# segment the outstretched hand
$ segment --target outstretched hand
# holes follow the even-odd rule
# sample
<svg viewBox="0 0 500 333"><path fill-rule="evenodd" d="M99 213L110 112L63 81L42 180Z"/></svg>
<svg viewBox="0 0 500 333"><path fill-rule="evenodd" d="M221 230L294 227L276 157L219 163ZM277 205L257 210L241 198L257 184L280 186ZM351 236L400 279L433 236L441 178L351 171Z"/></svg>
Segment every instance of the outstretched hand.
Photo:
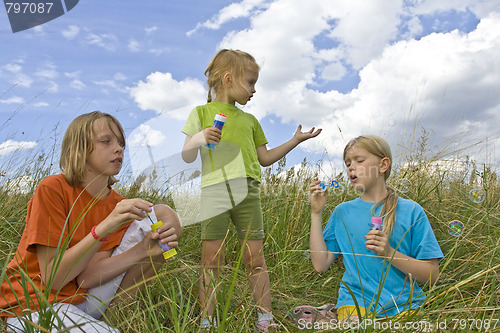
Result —
<svg viewBox="0 0 500 333"><path fill-rule="evenodd" d="M312 129L306 132L302 132L302 126L303 125L299 124L297 129L294 135L295 138L299 140L299 143L309 139L313 138L317 136L321 133L322 129L317 129L315 132L315 127L311 128Z"/></svg>

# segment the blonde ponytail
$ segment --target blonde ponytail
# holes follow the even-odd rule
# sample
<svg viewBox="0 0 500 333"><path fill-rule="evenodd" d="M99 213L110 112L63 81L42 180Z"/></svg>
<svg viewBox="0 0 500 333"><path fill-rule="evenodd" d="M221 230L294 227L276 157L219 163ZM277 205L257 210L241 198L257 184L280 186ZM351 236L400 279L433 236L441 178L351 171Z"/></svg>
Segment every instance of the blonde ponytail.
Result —
<svg viewBox="0 0 500 333"><path fill-rule="evenodd" d="M372 208L371 211L372 216L374 216L374 211L378 206L382 205L381 211L379 217L383 217L383 228L382 230L389 238L392 233L395 224L396 218L396 209L398 201L398 196L396 192L391 188L387 186L388 194L385 199L376 203Z"/></svg>

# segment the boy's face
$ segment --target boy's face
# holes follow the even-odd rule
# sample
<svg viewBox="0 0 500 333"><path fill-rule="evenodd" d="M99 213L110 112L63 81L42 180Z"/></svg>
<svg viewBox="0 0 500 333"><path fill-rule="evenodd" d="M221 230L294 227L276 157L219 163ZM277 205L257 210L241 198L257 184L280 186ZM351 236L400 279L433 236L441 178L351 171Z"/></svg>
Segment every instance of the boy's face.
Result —
<svg viewBox="0 0 500 333"><path fill-rule="evenodd" d="M259 76L259 72L249 71L245 71L242 78L237 81L233 88L233 96L235 101L241 105L245 105L253 96L256 91L255 89L255 85L257 81Z"/></svg>
<svg viewBox="0 0 500 333"><path fill-rule="evenodd" d="M119 173L122 166L124 149L124 145L121 139L119 139L115 133L120 133L119 129L113 122L109 122L106 118L101 118L94 121L93 128L93 150L88 154L86 162L86 173L85 178L89 177L106 176L113 176Z"/></svg>

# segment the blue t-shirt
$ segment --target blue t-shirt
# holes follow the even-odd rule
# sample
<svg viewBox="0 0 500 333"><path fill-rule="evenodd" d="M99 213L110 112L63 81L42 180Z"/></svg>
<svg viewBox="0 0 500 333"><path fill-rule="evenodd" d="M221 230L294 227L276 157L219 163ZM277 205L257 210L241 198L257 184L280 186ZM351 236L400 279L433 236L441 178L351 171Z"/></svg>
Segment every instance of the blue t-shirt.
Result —
<svg viewBox="0 0 500 333"><path fill-rule="evenodd" d="M352 295L343 283L348 286L354 295L359 306L373 312L379 317L393 316L400 312L420 307L425 297L422 290L415 281L411 284L406 275L391 265L388 261L378 257L376 253L366 248L364 236L370 231L371 209L374 204L358 198L338 205L332 214L323 232L324 237L328 250L337 255L342 254L346 271L343 276L340 286L337 307L345 305L355 305ZM396 222L392 233L389 239L390 246L400 252L415 259L441 259L443 255L423 208L418 204L410 200L399 198L396 211ZM381 205L375 211L375 216L380 215Z"/></svg>

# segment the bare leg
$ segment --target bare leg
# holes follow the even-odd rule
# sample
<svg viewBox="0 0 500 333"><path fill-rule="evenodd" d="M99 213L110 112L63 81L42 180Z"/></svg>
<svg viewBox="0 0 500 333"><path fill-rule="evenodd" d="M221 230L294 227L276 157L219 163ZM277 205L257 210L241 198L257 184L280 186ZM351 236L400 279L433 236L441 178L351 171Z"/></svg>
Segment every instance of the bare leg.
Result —
<svg viewBox="0 0 500 333"><path fill-rule="evenodd" d="M144 289L146 281L156 275L158 271L165 262L163 256L158 256L152 259L152 265L151 262L139 264L129 269L123 278L119 287L118 291L113 299L110 304L110 309L115 304L124 300L132 301L134 297L137 292Z"/></svg>
<svg viewBox="0 0 500 333"><path fill-rule="evenodd" d="M201 317L204 318L212 316L213 314L215 302L215 294L217 283L219 276L220 268L224 262L224 249L223 247L224 239L218 240L204 240L202 243L202 253L199 284L199 299L201 307Z"/></svg>
<svg viewBox="0 0 500 333"><path fill-rule="evenodd" d="M247 240L246 243L242 239L240 241L244 247L243 257L243 261L247 271L250 286L252 290L254 301L258 307L260 313L270 313L272 310L271 304L270 283L269 275L263 251L263 240Z"/></svg>

